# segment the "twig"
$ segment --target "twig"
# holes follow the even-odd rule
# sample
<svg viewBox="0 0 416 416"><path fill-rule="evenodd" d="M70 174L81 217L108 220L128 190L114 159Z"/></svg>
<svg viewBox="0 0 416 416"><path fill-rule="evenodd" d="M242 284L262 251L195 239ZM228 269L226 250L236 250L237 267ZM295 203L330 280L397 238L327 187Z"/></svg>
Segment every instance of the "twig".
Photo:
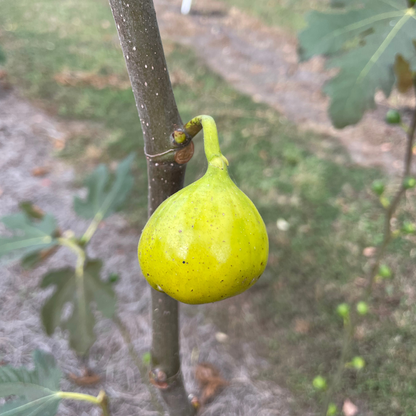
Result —
<svg viewBox="0 0 416 416"><path fill-rule="evenodd" d="M339 384L341 380L345 367L345 363L349 354L351 343L353 336L353 328L354 328L352 320L349 315L344 321L344 333L342 350L337 369L329 389L328 389L324 406L325 416L326 416L329 405L331 401L332 397L337 390Z"/></svg>
<svg viewBox="0 0 416 416"><path fill-rule="evenodd" d="M411 167L416 127L416 107L413 114L413 115L411 124L407 132L407 142L403 175L401 185L387 209L384 224L384 234L382 243L377 250L376 257L369 273L367 288L365 298L368 299L371 293L381 260L385 253L387 247L390 242L392 237L391 224L391 220L399 204L402 197L406 193L405 180L409 175L411 171ZM415 96L416 94L416 84L415 86Z"/></svg>

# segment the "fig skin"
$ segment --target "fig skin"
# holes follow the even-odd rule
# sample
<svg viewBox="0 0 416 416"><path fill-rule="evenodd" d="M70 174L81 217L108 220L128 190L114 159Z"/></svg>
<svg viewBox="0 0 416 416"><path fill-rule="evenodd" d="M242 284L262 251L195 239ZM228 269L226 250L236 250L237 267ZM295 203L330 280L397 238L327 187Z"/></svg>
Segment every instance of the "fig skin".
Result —
<svg viewBox="0 0 416 416"><path fill-rule="evenodd" d="M228 175L226 158L219 153L219 146L213 154L206 151L210 149L206 144L205 148L209 163L207 172L201 179L181 190L163 202L153 214L144 228L139 242L138 255L142 271L149 284L155 289L164 292L176 300L190 304L200 304L218 301L241 293L252 286L259 279L267 264L269 244L265 225L254 204L233 182ZM210 117L208 122L214 123ZM205 136L206 127L203 122Z"/></svg>

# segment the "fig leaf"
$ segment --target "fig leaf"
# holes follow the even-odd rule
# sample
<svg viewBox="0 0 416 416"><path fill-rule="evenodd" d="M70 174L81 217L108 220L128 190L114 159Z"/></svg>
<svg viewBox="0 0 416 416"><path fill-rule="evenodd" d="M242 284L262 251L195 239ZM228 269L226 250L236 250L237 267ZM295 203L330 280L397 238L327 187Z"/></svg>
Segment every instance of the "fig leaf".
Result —
<svg viewBox="0 0 416 416"><path fill-rule="evenodd" d="M97 309L107 318L111 318L115 312L116 302L115 294L111 283L100 279L100 274L102 262L98 260L86 262L82 275L78 275L74 269L70 268L55 270L45 275L41 284L42 289L56 285L56 291L48 300L42 308L42 320L47 334L52 335L57 327L68 330L70 335L70 346L80 355L85 355L95 340L94 328L95 319L91 304L95 304ZM68 302L74 307L68 320L63 320L63 308Z"/></svg>
<svg viewBox="0 0 416 416"><path fill-rule="evenodd" d="M388 98L395 82L394 65L398 54L410 64L410 71L416 71L416 62L414 58L416 53L416 9L406 7L406 3L401 0L380 1L376 0L361 1L361 7L356 7L346 11L342 10L336 12L326 13L312 11L307 18L308 26L299 36L299 52L301 60L306 60L315 55L324 55L328 57L327 68L339 68L340 70L325 86L324 91L331 99L329 114L335 127L340 128L357 123L367 110L375 108L374 96L377 90L381 90Z"/></svg>
<svg viewBox="0 0 416 416"><path fill-rule="evenodd" d="M10 261L22 258L56 246L58 242L55 236L57 228L56 219L47 213L40 221L32 221L24 212L2 217L1 220L5 226L13 232L13 236L7 237L0 237L0 258L4 256Z"/></svg>
<svg viewBox="0 0 416 416"><path fill-rule="evenodd" d="M54 357L37 349L33 357L35 368L31 371L24 367L16 368L9 366L0 367L0 397L16 396L16 397L0 407L0 414L6 416L52 416L56 414L61 399L59 395L59 384L63 374L57 366Z"/></svg>
<svg viewBox="0 0 416 416"><path fill-rule="evenodd" d="M111 176L106 165L102 164L98 166L86 180L85 184L88 189L88 195L85 201L77 197L74 198L74 210L80 216L87 219L91 219L98 216L103 219L119 210L125 201L133 185L133 177L131 174L131 167L135 154L133 153L119 163L116 171L114 180L111 180Z"/></svg>

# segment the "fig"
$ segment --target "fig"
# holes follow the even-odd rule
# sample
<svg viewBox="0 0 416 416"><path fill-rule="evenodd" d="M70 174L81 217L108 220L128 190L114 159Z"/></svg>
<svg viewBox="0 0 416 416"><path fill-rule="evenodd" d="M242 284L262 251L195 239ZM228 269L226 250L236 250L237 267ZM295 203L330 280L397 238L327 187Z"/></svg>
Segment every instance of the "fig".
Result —
<svg viewBox="0 0 416 416"><path fill-rule="evenodd" d="M391 109L386 113L385 121L389 124L400 124L401 122L401 117L400 113L397 110Z"/></svg>
<svg viewBox="0 0 416 416"><path fill-rule="evenodd" d="M383 181L379 180L375 180L372 184L371 188L374 193L379 196L380 196L384 193L385 189L385 186Z"/></svg>
<svg viewBox="0 0 416 416"><path fill-rule="evenodd" d="M221 153L218 141L217 129L214 120L208 116L199 116L189 122L201 123L204 133L204 146L209 168L202 178L179 191L164 201L151 216L142 232L138 247L138 258L144 276L152 287L183 303L194 304L212 303L241 293L255 284L262 274L267 264L269 244L265 224L253 203L233 182L228 173L228 161Z"/></svg>

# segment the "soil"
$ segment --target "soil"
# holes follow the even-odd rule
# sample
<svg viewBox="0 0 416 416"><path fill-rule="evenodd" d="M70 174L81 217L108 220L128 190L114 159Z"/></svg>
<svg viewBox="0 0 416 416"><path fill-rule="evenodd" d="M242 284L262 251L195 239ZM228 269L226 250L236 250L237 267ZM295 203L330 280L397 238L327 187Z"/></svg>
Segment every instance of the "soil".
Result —
<svg viewBox="0 0 416 416"><path fill-rule="evenodd" d="M324 59L319 57L304 63L298 63L296 38L279 28L265 26L262 22L235 8L227 9L222 2L195 2L190 15L180 15L180 0L155 0L162 37L194 48L196 52L213 70L219 74L238 90L253 97L255 101L265 103L276 109L300 129L336 137L349 151L354 162L366 166L377 166L394 175L401 171L406 139L401 128L387 125L384 120L387 110L392 107L402 110L405 122L416 101L410 96L403 96L394 92L387 101L381 93L376 95L377 110L367 113L359 124L339 130L333 128L327 114L328 100L321 92L322 87L332 74L324 69Z"/></svg>

